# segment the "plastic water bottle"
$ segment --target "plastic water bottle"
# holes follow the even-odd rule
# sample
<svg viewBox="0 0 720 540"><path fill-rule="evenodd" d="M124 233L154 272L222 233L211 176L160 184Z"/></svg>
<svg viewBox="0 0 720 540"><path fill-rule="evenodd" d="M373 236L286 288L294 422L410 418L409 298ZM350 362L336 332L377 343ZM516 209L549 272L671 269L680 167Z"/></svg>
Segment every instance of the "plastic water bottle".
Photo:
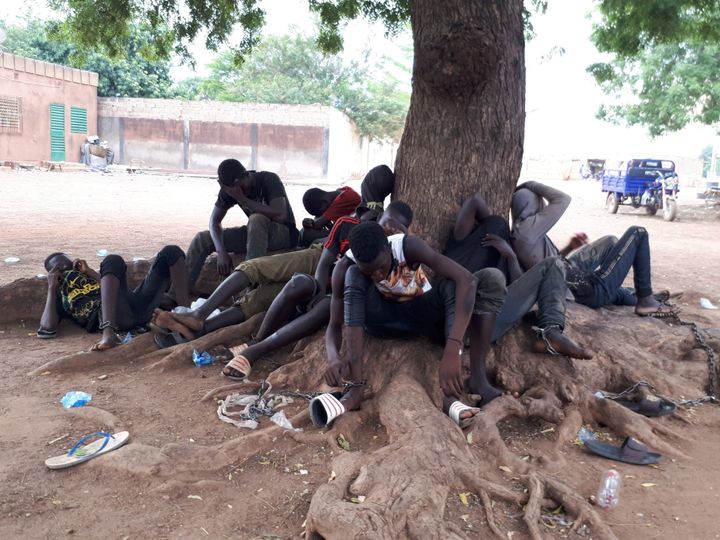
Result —
<svg viewBox="0 0 720 540"><path fill-rule="evenodd" d="M604 474L597 493L596 498L597 505L605 509L610 509L616 507L619 502L619 494L621 482L621 477L617 470L609 469Z"/></svg>

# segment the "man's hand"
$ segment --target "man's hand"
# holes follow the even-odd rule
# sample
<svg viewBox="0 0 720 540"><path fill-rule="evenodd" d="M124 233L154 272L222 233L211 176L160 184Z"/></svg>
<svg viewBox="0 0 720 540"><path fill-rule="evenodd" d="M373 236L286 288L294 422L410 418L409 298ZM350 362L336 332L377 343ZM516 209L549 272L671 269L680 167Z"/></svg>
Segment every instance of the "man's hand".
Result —
<svg viewBox="0 0 720 540"><path fill-rule="evenodd" d="M242 206L245 201L249 200L240 184L236 182L236 184L229 186L225 185L221 185L221 190L234 199Z"/></svg>
<svg viewBox="0 0 720 540"><path fill-rule="evenodd" d="M325 380L328 385L334 387L339 387L343 385L343 381L349 377L349 367L348 363L343 361L338 358L332 358L328 357L325 375Z"/></svg>
<svg viewBox="0 0 720 540"><path fill-rule="evenodd" d="M302 224L303 228L314 228L314 220L311 218L305 218L304 220L303 218Z"/></svg>
<svg viewBox="0 0 720 540"><path fill-rule="evenodd" d="M47 276L48 286L48 291L56 291L59 286L62 276L61 272L54 268L50 270Z"/></svg>
<svg viewBox="0 0 720 540"><path fill-rule="evenodd" d="M73 262L73 268L78 271L84 274L88 274L89 270L89 267L86 261L82 259L75 259Z"/></svg>
<svg viewBox="0 0 720 540"><path fill-rule="evenodd" d="M463 382L461 374L461 366L460 357L457 351L458 344L451 340L446 347L441 360L439 368L439 373L440 385L444 395L451 396L460 397L463 391Z"/></svg>
<svg viewBox="0 0 720 540"><path fill-rule="evenodd" d="M491 247L496 249L502 257L506 259L510 258L514 256L514 252L512 248L504 239L497 235L493 234L486 234L480 244L484 247Z"/></svg>
<svg viewBox="0 0 720 540"><path fill-rule="evenodd" d="M217 266L218 274L222 277L227 277L232 273L233 269L233 264L231 258L227 252L217 252Z"/></svg>
<svg viewBox="0 0 720 540"><path fill-rule="evenodd" d="M578 232L569 240L568 246L571 251L577 249L582 246L588 244L588 236L583 232Z"/></svg>

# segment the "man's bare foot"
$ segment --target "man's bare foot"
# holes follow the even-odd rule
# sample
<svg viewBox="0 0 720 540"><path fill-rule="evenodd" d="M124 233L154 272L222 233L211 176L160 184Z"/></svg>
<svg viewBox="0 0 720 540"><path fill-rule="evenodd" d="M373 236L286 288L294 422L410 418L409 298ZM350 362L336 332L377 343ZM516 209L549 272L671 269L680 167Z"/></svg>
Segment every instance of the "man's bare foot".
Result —
<svg viewBox="0 0 720 540"><path fill-rule="evenodd" d="M174 331L180 334L186 339L190 341L196 338L196 333L190 328L175 319L172 315L178 315L168 311L157 310L154 314L153 321L154 324L163 328L166 328L171 331Z"/></svg>
<svg viewBox="0 0 720 540"><path fill-rule="evenodd" d="M204 321L198 316L196 311L189 311L191 312L183 313L167 312L173 319L187 328L188 328L194 332L199 332L203 331Z"/></svg>
<svg viewBox="0 0 720 540"><path fill-rule="evenodd" d="M347 411L353 411L359 409L363 399L364 390L364 386L357 386L350 388L347 392L343 394L340 400L343 405Z"/></svg>
<svg viewBox="0 0 720 540"><path fill-rule="evenodd" d="M103 333L101 340L93 345L90 350L93 351L103 351L108 350L117 346L121 344L120 339L112 328L104 328Z"/></svg>
<svg viewBox="0 0 720 540"><path fill-rule="evenodd" d="M492 385L487 381L482 382L475 384L471 381L469 381L469 394L475 394L480 396L481 398L477 404L479 406L484 406L504 394L502 390Z"/></svg>
<svg viewBox="0 0 720 540"><path fill-rule="evenodd" d="M537 353L549 353L553 354L553 351L558 354L567 356L578 359L590 359L594 356L588 351L563 334L559 329L553 327L545 331L544 339L540 338L532 343L531 350Z"/></svg>

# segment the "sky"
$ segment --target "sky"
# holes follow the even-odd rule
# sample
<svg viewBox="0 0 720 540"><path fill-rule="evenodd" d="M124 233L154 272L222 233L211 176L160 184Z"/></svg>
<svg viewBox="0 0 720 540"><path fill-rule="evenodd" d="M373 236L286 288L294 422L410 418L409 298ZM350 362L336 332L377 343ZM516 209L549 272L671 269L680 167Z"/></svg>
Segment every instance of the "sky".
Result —
<svg viewBox="0 0 720 540"><path fill-rule="evenodd" d="M593 25L588 15L593 9L593 0L550 0L547 14L534 16L533 22L537 36L526 45L526 119L525 158L553 157L581 159L596 157L621 160L631 157L684 157L697 158L704 147L717 141L712 128L705 126L695 126L651 140L642 127L617 126L595 119L595 113L605 97L585 69L591 63L604 59L589 40ZM349 23L344 30L346 56L352 56L370 45L374 54L400 58L403 54L401 45L411 45L410 32L390 39L385 38L382 26L360 20ZM294 0L263 0L262 4L266 12L265 34L283 34L297 32L313 34L314 22L305 2ZM0 4L0 19L10 23L27 10L37 17L47 12L45 0L3 0ZM191 49L198 66L196 73L183 66L174 66L172 73L175 79L207 74L204 66L214 55L198 43ZM551 51L561 47L566 51L563 55L550 55Z"/></svg>

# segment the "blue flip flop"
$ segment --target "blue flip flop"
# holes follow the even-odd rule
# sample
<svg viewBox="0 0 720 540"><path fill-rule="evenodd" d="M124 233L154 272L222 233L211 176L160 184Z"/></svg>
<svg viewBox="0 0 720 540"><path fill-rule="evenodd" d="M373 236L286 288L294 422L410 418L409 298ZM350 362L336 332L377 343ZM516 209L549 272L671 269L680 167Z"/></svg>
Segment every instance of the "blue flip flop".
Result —
<svg viewBox="0 0 720 540"><path fill-rule="evenodd" d="M46 466L51 469L60 469L70 467L84 462L116 449L126 443L129 439L129 432L124 431L112 434L105 432L98 432L87 435L83 437L70 449L68 453L63 455L49 458L45 461ZM95 437L102 437L84 446L86 441Z"/></svg>

